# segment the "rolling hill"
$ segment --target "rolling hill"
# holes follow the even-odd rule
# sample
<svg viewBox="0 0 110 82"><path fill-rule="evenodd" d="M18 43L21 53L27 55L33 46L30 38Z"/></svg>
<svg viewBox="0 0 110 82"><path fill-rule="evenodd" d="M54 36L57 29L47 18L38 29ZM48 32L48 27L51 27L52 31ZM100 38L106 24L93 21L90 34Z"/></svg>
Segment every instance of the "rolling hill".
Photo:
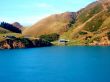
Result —
<svg viewBox="0 0 110 82"><path fill-rule="evenodd" d="M62 38L70 39L73 40L70 44L70 45L73 44L71 45L75 44L94 45L106 45L110 44L110 34L109 36L110 30L110 0L99 0L89 5L85 8L81 10L77 13L80 13L78 14L76 22L69 31L64 33L61 37Z"/></svg>
<svg viewBox="0 0 110 82"><path fill-rule="evenodd" d="M60 38L67 39L71 40L70 41L69 43L68 41L68 45L107 45L109 44L110 46L110 0L97 0L97 1L90 4L84 8L76 12L67 12L65 13L52 15L44 19L43 19L31 27L23 31L24 36L25 35L28 35L37 36L45 34L57 33L60 34Z"/></svg>
<svg viewBox="0 0 110 82"><path fill-rule="evenodd" d="M23 30L23 27L20 23L16 22L15 22L11 24L14 25L12 26L19 28L17 29Z"/></svg>
<svg viewBox="0 0 110 82"><path fill-rule="evenodd" d="M34 36L32 35L36 36L45 34L56 33L61 34L67 31L68 31L68 30L75 21L76 19L76 13L74 12L66 12L64 13L52 15L46 18L35 24L30 28L27 29L23 31L23 35L31 35Z"/></svg>

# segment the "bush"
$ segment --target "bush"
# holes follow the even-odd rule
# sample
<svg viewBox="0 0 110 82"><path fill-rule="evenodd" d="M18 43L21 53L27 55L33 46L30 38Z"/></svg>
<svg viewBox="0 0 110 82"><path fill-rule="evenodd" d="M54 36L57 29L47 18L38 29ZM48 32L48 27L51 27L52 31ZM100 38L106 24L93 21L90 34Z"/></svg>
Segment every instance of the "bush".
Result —
<svg viewBox="0 0 110 82"><path fill-rule="evenodd" d="M95 36L94 41L98 41L98 43L101 39L101 37L96 37Z"/></svg>
<svg viewBox="0 0 110 82"><path fill-rule="evenodd" d="M59 34L55 33L51 33L53 34L42 35L38 38L42 39L46 41L50 41L49 42L55 41L59 39Z"/></svg>
<svg viewBox="0 0 110 82"><path fill-rule="evenodd" d="M108 31L107 36L110 41L110 32L109 33Z"/></svg>
<svg viewBox="0 0 110 82"><path fill-rule="evenodd" d="M79 32L80 35L86 35L88 33L86 32Z"/></svg>
<svg viewBox="0 0 110 82"><path fill-rule="evenodd" d="M41 39L37 40L34 40L33 42L35 45L35 47L43 47L47 46L51 46L53 45L49 42Z"/></svg>

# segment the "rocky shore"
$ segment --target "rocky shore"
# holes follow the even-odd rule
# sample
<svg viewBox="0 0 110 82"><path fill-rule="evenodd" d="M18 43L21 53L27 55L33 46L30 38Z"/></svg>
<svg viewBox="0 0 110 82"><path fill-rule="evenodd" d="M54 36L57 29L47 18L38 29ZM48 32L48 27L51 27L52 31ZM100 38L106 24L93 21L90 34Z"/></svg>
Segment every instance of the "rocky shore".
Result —
<svg viewBox="0 0 110 82"><path fill-rule="evenodd" d="M12 39L6 39L0 42L0 49L9 49L22 48L28 48L41 47L52 46L52 44L50 42L42 40L43 39L36 39L32 40L25 38L16 38Z"/></svg>
<svg viewBox="0 0 110 82"><path fill-rule="evenodd" d="M100 41L93 41L93 43L88 44L91 46L110 46L110 39L109 41L108 37L104 36L106 37L102 37Z"/></svg>

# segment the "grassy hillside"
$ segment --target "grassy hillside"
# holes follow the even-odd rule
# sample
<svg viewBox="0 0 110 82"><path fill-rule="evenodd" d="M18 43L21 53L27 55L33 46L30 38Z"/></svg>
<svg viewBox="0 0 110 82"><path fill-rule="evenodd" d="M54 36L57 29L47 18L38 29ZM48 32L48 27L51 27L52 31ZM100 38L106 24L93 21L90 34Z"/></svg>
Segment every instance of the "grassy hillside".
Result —
<svg viewBox="0 0 110 82"><path fill-rule="evenodd" d="M86 7L82 9L75 13L73 12L67 12L65 13L52 15L42 20L31 27L30 28L26 28L23 32L23 35L29 35L34 36L47 35L53 33L61 34L60 35L60 39L65 39L70 41L66 44L69 45L107 45L109 44L110 46L110 6L110 2L106 0L99 0L90 4Z"/></svg>
<svg viewBox="0 0 110 82"><path fill-rule="evenodd" d="M76 17L76 13L72 12L65 12L67 13L57 14L53 15L46 18L37 23L30 28L27 29L23 31L23 34L26 35L32 35L36 36L46 34L55 33L62 34L64 32L68 31L69 27L71 27L71 26L75 21Z"/></svg>
<svg viewBox="0 0 110 82"><path fill-rule="evenodd" d="M10 33L11 31L5 29L0 27L0 34Z"/></svg>
<svg viewBox="0 0 110 82"><path fill-rule="evenodd" d="M68 32L66 32L62 35L61 35L60 39L61 38L69 39L71 41L67 44L70 45L90 45L99 44L103 44L105 45L110 43L109 39L110 27L110 6L105 4L106 3L95 2L89 5L85 8L81 10L78 12L78 16L76 22ZM105 7L106 5L106 9Z"/></svg>

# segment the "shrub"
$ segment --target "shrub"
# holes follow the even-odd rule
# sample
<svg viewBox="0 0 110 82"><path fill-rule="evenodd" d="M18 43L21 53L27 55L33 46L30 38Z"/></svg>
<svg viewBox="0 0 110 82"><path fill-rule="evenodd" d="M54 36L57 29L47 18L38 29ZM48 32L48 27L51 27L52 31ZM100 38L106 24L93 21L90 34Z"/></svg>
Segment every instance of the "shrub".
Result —
<svg viewBox="0 0 110 82"><path fill-rule="evenodd" d="M50 41L49 42L55 41L59 39L59 34L55 33L51 33L53 34L42 35L38 38L42 39L46 41Z"/></svg>
<svg viewBox="0 0 110 82"><path fill-rule="evenodd" d="M110 32L109 33L108 31L107 36L110 41Z"/></svg>
<svg viewBox="0 0 110 82"><path fill-rule="evenodd" d="M80 35L86 35L88 33L86 32L79 32Z"/></svg>

